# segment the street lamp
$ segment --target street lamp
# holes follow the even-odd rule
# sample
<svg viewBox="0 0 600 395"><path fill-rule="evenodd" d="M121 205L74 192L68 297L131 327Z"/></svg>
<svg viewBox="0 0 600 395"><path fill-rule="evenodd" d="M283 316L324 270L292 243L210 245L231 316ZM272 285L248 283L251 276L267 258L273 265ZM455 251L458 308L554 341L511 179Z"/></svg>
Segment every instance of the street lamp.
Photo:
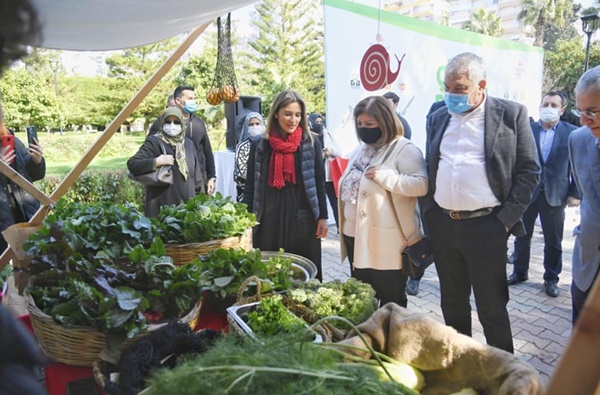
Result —
<svg viewBox="0 0 600 395"><path fill-rule="evenodd" d="M58 83L57 78L57 74L59 66L59 61L57 60L49 60L51 70L53 71L54 76L55 94L58 99L59 96ZM62 136L63 134L62 119L59 120L60 126L60 135Z"/></svg>
<svg viewBox="0 0 600 395"><path fill-rule="evenodd" d="M591 36L600 26L600 18L597 13L585 15L581 17L582 23L582 30L587 36L586 52L585 65L584 72L588 70L589 64L589 53Z"/></svg>

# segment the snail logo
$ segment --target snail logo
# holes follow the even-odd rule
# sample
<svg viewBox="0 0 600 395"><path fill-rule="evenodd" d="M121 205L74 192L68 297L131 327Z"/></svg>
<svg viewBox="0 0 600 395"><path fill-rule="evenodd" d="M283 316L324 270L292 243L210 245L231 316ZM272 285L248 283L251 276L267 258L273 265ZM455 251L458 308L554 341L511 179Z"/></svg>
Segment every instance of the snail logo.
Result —
<svg viewBox="0 0 600 395"><path fill-rule="evenodd" d="M398 59L397 55L394 55L398 63L397 71L391 71L390 66L390 55L382 44L374 44L367 50L362 59L360 67L360 76L362 84L367 91L375 91L381 89L395 81L400 71L401 65L406 54L402 55L402 59Z"/></svg>

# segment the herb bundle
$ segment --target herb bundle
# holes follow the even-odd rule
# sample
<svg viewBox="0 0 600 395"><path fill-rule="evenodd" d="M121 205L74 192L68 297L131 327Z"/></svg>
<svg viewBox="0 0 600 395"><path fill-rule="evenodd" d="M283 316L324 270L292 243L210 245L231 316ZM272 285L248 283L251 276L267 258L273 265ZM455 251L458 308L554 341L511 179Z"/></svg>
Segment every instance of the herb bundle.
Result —
<svg viewBox="0 0 600 395"><path fill-rule="evenodd" d="M256 307L256 309L248 313L248 325L252 330L256 334L269 336L286 333L290 334L299 332L307 329L307 323L303 320L292 313L283 304L281 295L274 295L274 296L262 299Z"/></svg>
<svg viewBox="0 0 600 395"><path fill-rule="evenodd" d="M331 282L322 283L312 280L306 283L300 282L294 282L287 294L293 300L304 305L319 317L336 316L340 316L345 318L355 324L360 324L372 315L379 305L375 296L375 292L369 284L351 278L345 281L336 280ZM335 321L330 324L345 329L349 329L346 325L338 321Z"/></svg>
<svg viewBox="0 0 600 395"><path fill-rule="evenodd" d="M161 237L166 244L184 244L211 241L241 235L248 229L257 224L255 214L248 212L246 204L234 202L228 197L225 198L218 192L215 196L200 194L190 199L185 203L178 205L166 205L161 207L158 218L151 220L159 231Z"/></svg>
<svg viewBox="0 0 600 395"><path fill-rule="evenodd" d="M293 395L300 394L323 395L377 395L381 394L402 395L416 395L414 391L401 384L381 379L380 373L373 369L355 369L353 364L343 363L345 357L340 353L309 342L312 341L296 335L292 337L269 337L264 339L264 344L250 339L241 339L235 336L227 336L217 341L215 346L202 355L173 370L159 372L150 382L150 386L139 395L169 394L188 395L199 395L230 394L234 395L261 394Z"/></svg>

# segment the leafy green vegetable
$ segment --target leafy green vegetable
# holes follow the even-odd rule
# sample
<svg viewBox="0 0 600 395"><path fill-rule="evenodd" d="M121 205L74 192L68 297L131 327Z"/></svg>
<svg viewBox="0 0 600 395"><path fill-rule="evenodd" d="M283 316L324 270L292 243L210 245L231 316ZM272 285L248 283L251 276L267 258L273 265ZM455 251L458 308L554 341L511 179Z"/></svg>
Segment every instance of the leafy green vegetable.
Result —
<svg viewBox="0 0 600 395"><path fill-rule="evenodd" d="M200 295L198 279L200 274L196 267L190 266L174 267L171 258L165 256L165 246L159 237L152 237L155 233L149 220L130 206L122 205L64 203L58 205L52 214L46 218L40 230L31 236L26 244L26 249L33 258L28 270L31 275L29 290L39 308L61 324L93 327L101 331L126 334L129 338L146 329L148 321L147 316L157 320L180 316L189 311Z"/></svg>
<svg viewBox="0 0 600 395"><path fill-rule="evenodd" d="M153 225L157 228L166 244L182 244L211 241L241 235L248 229L257 224L255 214L248 212L246 204L234 202L228 197L224 198L219 192L215 196L200 194L179 205L167 205L161 207L158 218L152 220Z"/></svg>
<svg viewBox="0 0 600 395"><path fill-rule="evenodd" d="M243 282L251 276L258 276L263 283L261 287L261 292L280 291L289 288L293 274L291 259L279 256L263 261L260 250L254 249L249 251L232 249L215 249L207 255L193 261L190 265L196 265L201 273L199 281L202 290L210 290L216 295L223 298L229 295L236 295Z"/></svg>
<svg viewBox="0 0 600 395"><path fill-rule="evenodd" d="M312 343L308 340L296 335L284 337L264 337L264 344L248 339L240 339L235 336L226 336L217 341L216 345L201 356L193 359L174 369L161 371L151 379L149 388L139 395L171 394L186 395L208 395L221 394L242 395L267 394L290 395L304 394L319 395L417 395L417 393L401 384L380 379L377 371L372 369L358 370L348 368L349 364L341 363L345 357L341 354Z"/></svg>
<svg viewBox="0 0 600 395"><path fill-rule="evenodd" d="M271 297L264 298L259 302L255 310L251 311L248 315L248 324L254 333L270 336L285 333L297 333L307 329L307 323L291 313L284 305L280 295L275 295Z"/></svg>
<svg viewBox="0 0 600 395"><path fill-rule="evenodd" d="M323 283L313 280L306 282L294 282L291 288L288 292L288 296L293 300L306 306L315 314L320 317L334 316L336 315L346 318L355 324L361 323L371 316L376 309L378 305L373 288L369 284L350 278L344 282L339 280ZM345 325L335 320L332 324L346 329Z"/></svg>

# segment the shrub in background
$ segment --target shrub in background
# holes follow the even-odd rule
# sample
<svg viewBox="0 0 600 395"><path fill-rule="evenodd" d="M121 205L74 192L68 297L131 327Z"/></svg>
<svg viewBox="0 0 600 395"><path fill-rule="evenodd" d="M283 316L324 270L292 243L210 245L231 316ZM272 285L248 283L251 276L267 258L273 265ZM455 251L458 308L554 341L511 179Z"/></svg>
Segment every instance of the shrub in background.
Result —
<svg viewBox="0 0 600 395"><path fill-rule="evenodd" d="M135 204L139 210L143 211L144 189L142 185L129 179L127 171L125 169L112 171L103 171L85 170L64 195L61 199L65 199L70 202L80 202L88 204L98 202L106 202L118 204L129 203ZM48 195L52 193L64 178L55 176L49 176L37 183L39 189Z"/></svg>

